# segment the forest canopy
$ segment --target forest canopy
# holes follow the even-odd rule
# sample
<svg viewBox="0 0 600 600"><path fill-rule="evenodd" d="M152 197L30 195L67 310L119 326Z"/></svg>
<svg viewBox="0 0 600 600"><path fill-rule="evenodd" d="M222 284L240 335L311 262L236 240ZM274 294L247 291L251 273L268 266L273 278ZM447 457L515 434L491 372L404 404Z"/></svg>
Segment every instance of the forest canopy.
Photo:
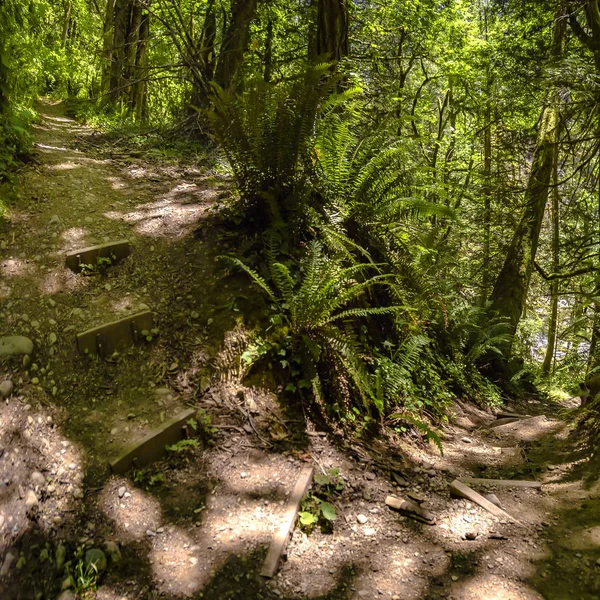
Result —
<svg viewBox="0 0 600 600"><path fill-rule="evenodd" d="M347 0L0 0L0 176L10 181L14 169L28 157L29 124L36 119L36 101L42 95L66 99L73 115L101 129L152 134L157 144L183 142L215 156L213 167L230 174L235 187L218 223L240 235L239 253L220 258L224 271L245 273L261 301L257 327L243 357L248 374L268 367L283 394L306 402L326 421L345 424L403 420L425 428L422 415L439 416L449 399L458 395L486 404L500 402L502 394L536 387L555 394L600 371L600 8L597 0L391 0L387 2Z"/></svg>

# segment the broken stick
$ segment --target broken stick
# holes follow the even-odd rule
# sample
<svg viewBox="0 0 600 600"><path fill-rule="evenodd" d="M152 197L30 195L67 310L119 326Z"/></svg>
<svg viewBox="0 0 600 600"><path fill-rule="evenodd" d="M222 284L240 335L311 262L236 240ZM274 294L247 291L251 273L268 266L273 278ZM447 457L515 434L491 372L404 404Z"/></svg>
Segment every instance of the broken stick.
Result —
<svg viewBox="0 0 600 600"><path fill-rule="evenodd" d="M414 502L393 496L387 496L385 502L389 507L402 512L409 516L414 518L429 525L435 525L436 521L436 518L434 514L424 509Z"/></svg>
<svg viewBox="0 0 600 600"><path fill-rule="evenodd" d="M312 481L313 471L313 467L304 467L301 472L287 506L282 524L279 530L274 536L260 574L264 577L271 578L276 574L280 559L289 541L290 535L294 528L301 502Z"/></svg>
<svg viewBox="0 0 600 600"><path fill-rule="evenodd" d="M457 479L448 485L451 495L461 497L471 501L477 504L492 514L500 518L509 520L518 524L522 524L518 520L513 517L462 482Z"/></svg>

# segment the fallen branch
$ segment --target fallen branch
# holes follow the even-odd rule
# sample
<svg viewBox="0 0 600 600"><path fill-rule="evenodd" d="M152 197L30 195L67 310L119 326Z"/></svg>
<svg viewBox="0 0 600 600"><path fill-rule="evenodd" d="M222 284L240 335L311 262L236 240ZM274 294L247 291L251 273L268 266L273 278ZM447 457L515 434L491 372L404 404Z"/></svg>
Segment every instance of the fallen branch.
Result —
<svg viewBox="0 0 600 600"><path fill-rule="evenodd" d="M436 521L436 518L434 514L427 510L422 508L417 504L408 500L407 500L393 496L387 496L385 501L386 505L405 514L405 515L416 519L428 525L435 525Z"/></svg>

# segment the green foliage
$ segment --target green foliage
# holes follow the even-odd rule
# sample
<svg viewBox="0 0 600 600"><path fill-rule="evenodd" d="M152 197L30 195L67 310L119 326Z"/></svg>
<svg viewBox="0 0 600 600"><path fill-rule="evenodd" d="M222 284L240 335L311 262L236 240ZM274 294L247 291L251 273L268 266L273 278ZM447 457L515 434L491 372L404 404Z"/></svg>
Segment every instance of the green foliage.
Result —
<svg viewBox="0 0 600 600"><path fill-rule="evenodd" d="M190 448L194 448L194 449L199 447L199 442L193 438L188 439L184 439L171 445L166 445L165 447L168 452L177 453L177 454L184 453Z"/></svg>
<svg viewBox="0 0 600 600"><path fill-rule="evenodd" d="M314 477L315 488L307 493L302 501L298 519L300 528L307 533L311 533L318 524L324 534L333 532L333 525L337 518L337 512L332 502L343 490L344 485L344 481L340 474L339 469L335 468L331 468L325 473L317 473Z"/></svg>
<svg viewBox="0 0 600 600"><path fill-rule="evenodd" d="M100 574L95 563L92 562L86 566L85 556L86 546L79 546L75 552L74 561L70 561L66 565L66 571L72 582L75 593L83 597L85 597L96 590Z"/></svg>
<svg viewBox="0 0 600 600"><path fill-rule="evenodd" d="M133 471L132 475L133 481L136 485L145 489L160 485L164 482L164 476L162 473L158 473L154 472L150 469L138 469Z"/></svg>

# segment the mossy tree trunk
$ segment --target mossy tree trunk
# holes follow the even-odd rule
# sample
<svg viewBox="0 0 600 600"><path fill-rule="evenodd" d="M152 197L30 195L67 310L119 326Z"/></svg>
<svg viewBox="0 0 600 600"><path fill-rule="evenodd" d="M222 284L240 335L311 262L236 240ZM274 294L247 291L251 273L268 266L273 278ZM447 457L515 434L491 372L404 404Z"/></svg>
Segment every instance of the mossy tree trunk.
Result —
<svg viewBox="0 0 600 600"><path fill-rule="evenodd" d="M146 119L148 52L148 44L150 28L149 14L144 8L141 0L108 0L105 17L103 49L104 65L102 82L103 102L114 107L122 105L138 120Z"/></svg>
<svg viewBox="0 0 600 600"><path fill-rule="evenodd" d="M318 0L316 43L315 47L316 57L324 57L327 61L337 62L348 55L349 51L349 40L348 36L349 28L349 15L348 0Z"/></svg>
<svg viewBox="0 0 600 600"><path fill-rule="evenodd" d="M559 115L559 98L557 89L552 89L548 93L546 103L542 111L532 165L524 197L524 208L514 234L502 268L496 280L491 296L491 311L499 317L507 321L510 327L510 340L503 344L501 349L505 360L509 359L512 348L512 341L524 309L538 245L540 232L551 183L558 137ZM554 36L552 48L552 59L561 57L564 41L565 21L562 9L555 22Z"/></svg>
<svg viewBox="0 0 600 600"><path fill-rule="evenodd" d="M234 90L239 86L244 57L250 41L250 26L257 13L258 0L234 0L231 7L231 19L223 37L214 79L218 85L224 89Z"/></svg>

